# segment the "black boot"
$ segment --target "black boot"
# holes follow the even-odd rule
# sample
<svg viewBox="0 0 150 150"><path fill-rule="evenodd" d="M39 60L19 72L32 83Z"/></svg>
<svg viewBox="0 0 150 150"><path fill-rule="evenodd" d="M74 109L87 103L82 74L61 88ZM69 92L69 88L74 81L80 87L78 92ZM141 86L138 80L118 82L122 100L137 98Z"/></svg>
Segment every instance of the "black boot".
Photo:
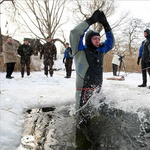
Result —
<svg viewBox="0 0 150 150"><path fill-rule="evenodd" d="M142 85L138 85L138 87L146 87L146 84L140 84Z"/></svg>
<svg viewBox="0 0 150 150"><path fill-rule="evenodd" d="M8 79L12 79L12 77L10 75L9 77L5 77Z"/></svg>

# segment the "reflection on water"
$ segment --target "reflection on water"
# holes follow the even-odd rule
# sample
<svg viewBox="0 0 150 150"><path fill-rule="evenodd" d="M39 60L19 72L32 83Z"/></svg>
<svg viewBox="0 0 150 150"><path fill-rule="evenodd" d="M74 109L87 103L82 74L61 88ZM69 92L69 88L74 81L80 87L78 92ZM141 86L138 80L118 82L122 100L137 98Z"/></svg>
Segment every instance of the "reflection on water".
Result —
<svg viewBox="0 0 150 150"><path fill-rule="evenodd" d="M144 111L146 115L144 119L139 121L138 115L125 112L117 109L109 108L107 104L103 103L99 109L93 110L91 119L85 124L80 125L76 125L76 118L70 115L71 110L75 106L69 105L54 109L50 108L35 109L28 111L26 115L28 119L26 120L26 124L24 134L25 135L29 134L34 136L36 140L34 142L36 146L36 149L41 150L149 150L150 144L150 122L149 124L150 117L149 112Z"/></svg>

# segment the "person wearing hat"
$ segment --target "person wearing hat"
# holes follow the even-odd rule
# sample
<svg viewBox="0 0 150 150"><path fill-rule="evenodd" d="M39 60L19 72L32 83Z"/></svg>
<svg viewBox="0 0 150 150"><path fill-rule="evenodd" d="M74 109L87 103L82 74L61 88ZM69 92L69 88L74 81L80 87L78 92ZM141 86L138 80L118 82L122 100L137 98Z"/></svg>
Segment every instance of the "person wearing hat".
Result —
<svg viewBox="0 0 150 150"><path fill-rule="evenodd" d="M44 72L47 77L48 77L48 71L49 69L49 73L52 78L53 74L53 70L54 60L53 62L54 58L56 60L57 51L56 47L51 41L51 39L49 35L46 39L47 43L44 44L42 49L40 53L40 59L42 59L42 55L44 55L44 61L43 59L44 68Z"/></svg>
<svg viewBox="0 0 150 150"><path fill-rule="evenodd" d="M22 57L20 58L21 68L21 77L23 78L24 77L25 67L26 65L27 76L31 75L30 74L30 68L31 58L30 58L33 53L34 53L32 47L30 46L27 38L24 38L24 44L20 45L18 48L18 54Z"/></svg>
<svg viewBox="0 0 150 150"><path fill-rule="evenodd" d="M10 37L9 36L7 40L3 45L3 50L4 62L6 65L6 78L9 79L15 78L11 76L14 70L15 66L15 64L17 60L16 55L17 57L17 51L14 47L12 43L13 41L14 40Z"/></svg>
<svg viewBox="0 0 150 150"><path fill-rule="evenodd" d="M140 62L140 58L141 60L141 64L142 76L143 82L140 86L139 84L138 87L146 87L147 85L147 75L146 70L148 70L149 78L150 76L150 30L148 29L147 28L144 32L144 37L146 38L142 43L139 50L139 54L137 62L138 66ZM150 85L148 87L150 90Z"/></svg>
<svg viewBox="0 0 150 150"><path fill-rule="evenodd" d="M76 71L76 110L77 112L84 106L95 91L99 92L102 86L103 76L103 64L104 56L107 52L113 48L114 44L114 37L108 22L103 12L103 11L96 10L93 14L89 19L87 19L76 26L70 33L70 41L75 63ZM92 24L96 23L97 22L98 22L102 24L105 30L106 38L105 42L100 44L100 33L96 31L92 30L87 31L89 28ZM85 36L85 45L83 45L83 40L85 34ZM82 116L86 116L86 114L82 112ZM85 31L86 32L87 30L86 36L85 33Z"/></svg>

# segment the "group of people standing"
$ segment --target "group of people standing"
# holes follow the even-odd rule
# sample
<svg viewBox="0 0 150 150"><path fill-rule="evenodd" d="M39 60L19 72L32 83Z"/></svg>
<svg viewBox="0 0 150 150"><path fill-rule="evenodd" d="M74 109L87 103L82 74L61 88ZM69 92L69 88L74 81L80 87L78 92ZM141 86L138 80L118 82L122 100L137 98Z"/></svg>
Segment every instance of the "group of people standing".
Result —
<svg viewBox="0 0 150 150"><path fill-rule="evenodd" d="M31 60L30 57L33 53L33 49L32 48L29 44L27 39L25 37L24 42L24 44L20 45L18 48L18 50L15 49L12 42L13 42L13 41L12 37L9 37L5 43L3 45L4 58L4 62L6 65L6 77L7 79L11 79L15 77L11 76L13 72L15 67L15 63L17 62L17 57L18 53L20 55L21 71L21 75L22 79L24 76L24 72L26 66L27 71L27 74L29 77L30 73L30 64Z"/></svg>
<svg viewBox="0 0 150 150"><path fill-rule="evenodd" d="M103 63L105 54L113 48L115 41L113 33L111 28L103 11L96 10L91 17L78 24L75 28L71 30L70 35L70 41L71 47L69 47L69 43L66 43L66 49L64 53L63 63L65 63L66 73L66 79L71 77L72 64L72 60L74 59L76 72L76 111L80 110L87 102L90 98L94 92L98 92L101 90L103 79ZM150 30L146 29L144 32L144 37L147 39L143 41L139 51L139 54L137 64L139 65L141 59L141 66L143 81L143 83L137 87L147 87L147 80L146 71L147 69L150 76ZM43 60L44 66L44 72L47 77L48 75L48 70L51 77L53 76L53 68L54 60L56 60L57 53L56 46L51 42L51 38L48 36L46 39L47 43L44 44L40 53L40 59L42 59L43 54L44 56ZM8 38L8 42L4 43L3 49L4 53L4 61L7 66L7 71L6 78L10 79L13 78L11 75L14 69L14 65L16 61L16 57L17 53L12 45L12 38ZM18 53L21 57L21 74L24 78L24 72L25 64L27 67L27 75L30 75L30 56L34 53L25 38L24 43L18 49ZM87 31L91 25L96 24L94 23L98 23L102 25L105 31L106 39L104 42L100 42L100 33L96 31L92 30ZM81 117L86 118L87 112L80 111L79 113ZM114 75L116 75L116 66L114 66ZM82 43L85 35L85 45Z"/></svg>
<svg viewBox="0 0 150 150"><path fill-rule="evenodd" d="M42 59L43 54L44 56L43 60L44 68L44 72L47 77L48 75L49 74L52 78L53 74L53 70L54 60L57 60L57 50L55 44L54 45L51 41L51 39L49 35L46 39L47 42L43 45L43 47L40 52L40 59ZM65 48L63 62L65 64L66 74L65 78L71 78L72 66L73 59L72 50L70 46L69 48L69 43L67 43L65 44L66 50Z"/></svg>
<svg viewBox="0 0 150 150"><path fill-rule="evenodd" d="M34 53L33 49L30 45L27 38L24 38L24 43L19 46L17 50L14 47L12 41L13 43L13 39L10 36L5 43L3 45L4 58L4 62L6 65L6 77L7 79L11 79L15 77L11 76L14 70L16 61L17 61L17 57L18 53L20 57L21 71L21 77L23 78L25 73L25 69L26 67L27 76L31 75L30 74L30 69L31 57ZM43 45L41 46L40 51L40 58L41 60L43 55L44 73L47 77L48 75L49 74L52 78L53 74L53 70L54 60L58 59L57 58L57 50L55 44L54 45L51 41L51 39L49 35L46 39L47 42ZM63 64L64 62L66 70L66 74L65 78L69 78L71 77L72 67L72 58L73 60L72 51L70 47L69 48L69 43L66 43L65 45L66 49L64 53Z"/></svg>

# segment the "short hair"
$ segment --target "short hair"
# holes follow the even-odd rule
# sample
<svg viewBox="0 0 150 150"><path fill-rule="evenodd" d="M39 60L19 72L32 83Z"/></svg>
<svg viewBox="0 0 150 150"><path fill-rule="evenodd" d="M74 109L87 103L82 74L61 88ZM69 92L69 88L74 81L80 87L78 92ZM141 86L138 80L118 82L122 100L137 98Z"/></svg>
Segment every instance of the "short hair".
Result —
<svg viewBox="0 0 150 150"><path fill-rule="evenodd" d="M68 41L66 44L67 45L69 45Z"/></svg>

